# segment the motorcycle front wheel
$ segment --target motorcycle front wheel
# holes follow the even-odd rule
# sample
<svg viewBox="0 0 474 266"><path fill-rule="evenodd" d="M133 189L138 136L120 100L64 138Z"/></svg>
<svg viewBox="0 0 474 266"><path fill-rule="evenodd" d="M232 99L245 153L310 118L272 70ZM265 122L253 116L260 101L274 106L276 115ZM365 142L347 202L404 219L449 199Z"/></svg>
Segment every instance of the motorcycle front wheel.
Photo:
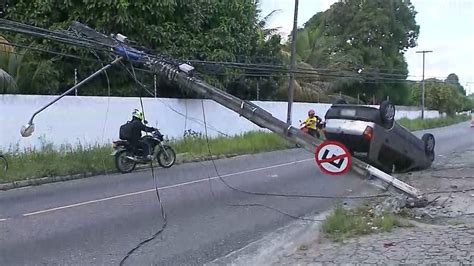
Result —
<svg viewBox="0 0 474 266"><path fill-rule="evenodd" d="M115 163L117 170L118 170L122 173L128 173L132 172L135 168L136 166L136 162L126 157L133 156L132 154L125 150L123 150L116 153L115 158Z"/></svg>
<svg viewBox="0 0 474 266"><path fill-rule="evenodd" d="M174 165L174 164L176 160L176 156L175 152L170 146L164 145L163 145L158 152L157 156L157 160L159 165L164 168L169 168Z"/></svg>

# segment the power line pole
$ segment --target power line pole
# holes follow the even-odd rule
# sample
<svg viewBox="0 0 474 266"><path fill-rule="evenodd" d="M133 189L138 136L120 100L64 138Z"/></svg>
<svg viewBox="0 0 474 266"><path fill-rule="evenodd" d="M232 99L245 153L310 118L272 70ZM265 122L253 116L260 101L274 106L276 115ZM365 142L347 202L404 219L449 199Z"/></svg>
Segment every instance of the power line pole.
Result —
<svg viewBox="0 0 474 266"><path fill-rule="evenodd" d="M260 78L257 79L257 85L256 83L257 87L257 94L256 98L257 96L257 101L259 101L260 97L259 98L260 92L259 84Z"/></svg>
<svg viewBox="0 0 474 266"><path fill-rule="evenodd" d="M298 5L299 1L295 0L294 17L292 36L290 64L290 78L288 90L288 102L287 121L287 125L291 125L293 97L294 89L293 87L295 85L293 84L295 79L294 76L296 61L296 41L297 25L298 9Z"/></svg>
<svg viewBox="0 0 474 266"><path fill-rule="evenodd" d="M422 53L423 55L423 66L422 83L422 92L421 103L422 107L421 111L421 119L424 119L425 100L425 63L425 54L427 53L434 52L432 51L427 50L424 50L420 51L416 51L416 53Z"/></svg>
<svg viewBox="0 0 474 266"><path fill-rule="evenodd" d="M155 74L153 75L154 85L154 97L157 98L157 75Z"/></svg>
<svg viewBox="0 0 474 266"><path fill-rule="evenodd" d="M74 85L77 85L78 81L78 75L77 68L75 68L74 71ZM75 96L78 96L78 91L76 87L75 92Z"/></svg>

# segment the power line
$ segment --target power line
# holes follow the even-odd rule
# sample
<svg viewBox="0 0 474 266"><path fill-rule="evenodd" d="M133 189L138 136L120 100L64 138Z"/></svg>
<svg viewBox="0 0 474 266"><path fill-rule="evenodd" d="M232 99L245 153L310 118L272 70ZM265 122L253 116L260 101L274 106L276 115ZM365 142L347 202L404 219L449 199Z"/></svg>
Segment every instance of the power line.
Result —
<svg viewBox="0 0 474 266"><path fill-rule="evenodd" d="M316 78L321 77L344 78L352 78L366 84L410 82L418 82L413 80L407 80L403 73L401 78L397 78L402 74L386 73L380 72L380 69L375 69L377 72L362 73L354 73L354 71L341 69L331 69L299 68L294 72L288 72L285 65L273 66L257 64L246 64L231 62L227 62L232 67L238 67L259 72L269 71L283 74L296 74L298 78ZM110 53L110 48L115 47L109 44L105 44L89 38L73 36L69 33L64 31L60 32L56 31L47 30L14 22L9 22L5 23L5 20L0 20L0 24L1 28L12 31L36 36L66 43L85 48L94 49ZM277 77L272 73L247 73L239 75L242 77ZM158 55L143 54L146 58L154 59L166 60L166 56ZM201 61L203 63L222 64L226 62L221 62ZM69 56L65 52L58 55ZM336 72L336 74L332 73L321 73L324 72ZM347 72L341 75L340 72ZM393 69L389 71L399 71ZM375 74L375 78L370 76ZM97 38L103 38L101 35ZM362 66L358 69L364 69ZM74 58L79 59L76 55Z"/></svg>
<svg viewBox="0 0 474 266"><path fill-rule="evenodd" d="M68 53L60 52L57 51L40 48L32 47L34 46L29 46L13 43L4 42L0 42L0 44L6 45L10 45L12 46L21 48L37 52L53 54L54 55L67 57L76 59L82 61L92 62L97 63L97 60L79 56ZM22 55L26 54L24 53L13 51L2 51L2 52L10 54Z"/></svg>
<svg viewBox="0 0 474 266"><path fill-rule="evenodd" d="M153 179L155 192L161 213L162 218L163 222L161 226L153 235L137 244L133 249L129 250L125 256L121 260L119 264L120 266L124 265L125 262L129 257L131 255L142 246L147 243L154 240L157 237L165 230L168 224L167 216L163 204L159 191L158 187L157 180L154 169L153 160L151 160L150 163L151 170L151 174ZM136 89L139 95L140 103L143 115L143 119L145 119L145 111L143 103L141 90ZM134 70L133 63L129 63L132 70L133 78L138 83L138 79ZM142 90L144 89L142 86ZM149 147L146 148L150 149Z"/></svg>
<svg viewBox="0 0 474 266"><path fill-rule="evenodd" d="M66 31L54 31L41 28L3 19L0 19L0 28L7 30L49 39L79 46L96 49L106 52L110 52L110 48L114 48L114 46L110 44L106 44L102 42L88 38L76 36L72 36L70 32ZM359 70L367 71L371 74L393 77L403 77L407 76L418 77L410 75L390 73L385 73L382 71L397 72L406 72L406 69L393 69L371 68L366 68L363 66L358 66L353 69L337 70L333 69L303 68L299 67L298 70L321 71L352 71L356 69ZM166 57L162 55L157 56L155 55L146 54L147 57L152 58L158 58L162 60L166 59ZM271 57L257 56L252 56L250 58L263 59L267 58L270 59L274 62L275 58ZM249 58L249 57L245 55L237 55L236 58ZM282 65L278 66L286 70L288 66ZM198 60L187 60L190 62L198 62ZM230 64L239 64L234 62L226 62ZM99 38L103 38L107 36L99 36ZM210 61L201 61L205 63Z"/></svg>
<svg viewBox="0 0 474 266"><path fill-rule="evenodd" d="M273 70L277 70L287 72L291 74L292 72L288 72L288 69L286 65L276 65L247 63L229 62L222 61L220 62L216 61L194 60L186 60L192 63L203 64L225 65L230 67L234 67L249 68L253 66L260 70L264 69ZM345 71L354 72L354 69L339 69L317 68L312 68L298 67L299 72L304 70L309 71L312 73L317 72L316 74L323 74L321 72L329 71L330 72L341 71ZM404 77L409 75L402 74L388 73L381 72L381 69L374 69L373 71L369 68L364 68L362 67L358 69L362 69L370 74L385 76ZM80 59L76 56L71 56L73 55L63 53L59 53L59 55L66 56L74 57ZM69 37L74 38L74 41L80 40L79 37L67 35ZM39 49L44 51L56 54L59 52L44 50L46 49ZM394 69L390 69L387 71L399 71ZM157 56L150 55L146 55L152 58ZM48 31L49 34L56 33L52 31ZM107 50L101 49L99 50L111 52ZM30 46L29 48L38 49ZM399 70L402 71L407 71L405 70ZM90 47L87 48L91 49Z"/></svg>
<svg viewBox="0 0 474 266"><path fill-rule="evenodd" d="M364 77L355 76L355 75L331 74L312 73L300 72L295 72L299 75L296 75L297 78L303 78L314 79L318 77L346 78L358 79L359 84L360 83L376 84L381 83L417 83L420 81L406 79L386 78L371 78L365 81ZM213 74L219 76L224 76L247 77L281 77L281 75L286 74L288 77L288 73L281 72L281 74L269 73L260 74L254 73L235 73L229 74L230 73ZM439 80L433 80L429 82L442 83L446 82Z"/></svg>
<svg viewBox="0 0 474 266"><path fill-rule="evenodd" d="M374 72L362 73L356 73L352 71L342 69L310 68L299 67L294 71L289 71L285 65L271 65L247 63L241 63L218 61L188 60L190 62L194 62L199 64L216 65L229 66L227 67L259 72L265 72L269 71L279 73L292 75L290 74L292 73L296 74L298 78L313 78L319 76L324 77L369 79L378 81L381 80L415 82L417 81L394 77L405 77L405 75L397 74ZM0 42L2 44L15 46L40 52L43 52L52 54L91 62L96 62L93 60L68 53L58 52L56 51L13 43L4 42ZM252 77L276 77L277 75L270 73L246 73L245 76ZM351 74L343 74L325 73L328 72L348 72ZM211 73L219 76L228 75L230 74ZM370 77L370 75L375 75L381 77ZM142 69L145 71L151 73L151 71ZM11 51L5 51L11 53L16 53ZM412 75L406 75L407 78ZM434 79L439 77L430 77ZM244 74L239 75L244 77Z"/></svg>
<svg viewBox="0 0 474 266"><path fill-rule="evenodd" d="M379 69L375 69L365 68L362 72L358 73L353 69L336 69L324 68L302 67L296 67L294 71L288 70L287 66L282 64L278 65L275 64L271 65L266 64L246 63L219 61L190 60L187 60L191 63L198 65L210 65L227 66L232 68L247 69L251 70L255 69L271 71L271 70L289 73L295 72L294 73L307 71L311 73L338 72L352 72L355 74L365 74L365 73L377 75L387 76L404 77L408 76L415 77L419 77L419 76L391 73L385 73ZM392 70L387 70L394 72L393 68Z"/></svg>
<svg viewBox="0 0 474 266"><path fill-rule="evenodd" d="M211 150L210 143L207 131L207 125L205 112L203 102L202 103L203 117L205 128L205 138L207 147L211 160L214 170L220 181L225 184L225 186L232 190L243 193L248 194L260 196L270 196L290 198L307 198L330 199L360 199L377 198L381 198L391 196L388 194L382 194L362 196L343 196L325 195L305 194L307 195L301 194L295 194L273 193L258 192L248 191L234 187L227 183L222 177L219 172L216 164Z"/></svg>

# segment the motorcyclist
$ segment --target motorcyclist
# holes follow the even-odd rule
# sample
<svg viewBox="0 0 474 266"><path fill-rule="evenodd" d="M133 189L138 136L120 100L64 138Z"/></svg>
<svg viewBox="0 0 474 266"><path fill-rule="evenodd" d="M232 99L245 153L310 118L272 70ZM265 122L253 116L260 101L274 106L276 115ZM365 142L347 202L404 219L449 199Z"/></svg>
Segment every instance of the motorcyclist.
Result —
<svg viewBox="0 0 474 266"><path fill-rule="evenodd" d="M317 124L318 126L322 121L323 120L319 117L315 115L315 111L312 109L311 108L308 112L308 118L301 124L303 125L304 124L308 130L308 134L309 134L314 137L320 138L320 134L317 128Z"/></svg>
<svg viewBox="0 0 474 266"><path fill-rule="evenodd" d="M149 158L150 150L149 145L141 140L142 135L142 131L147 132L153 132L158 130L158 129L151 127L146 126L143 122L143 114L139 109L134 109L132 116L132 120L123 125L120 129L120 139L127 140L130 144L134 154L138 155L138 150L140 147L143 151L142 157L145 159Z"/></svg>

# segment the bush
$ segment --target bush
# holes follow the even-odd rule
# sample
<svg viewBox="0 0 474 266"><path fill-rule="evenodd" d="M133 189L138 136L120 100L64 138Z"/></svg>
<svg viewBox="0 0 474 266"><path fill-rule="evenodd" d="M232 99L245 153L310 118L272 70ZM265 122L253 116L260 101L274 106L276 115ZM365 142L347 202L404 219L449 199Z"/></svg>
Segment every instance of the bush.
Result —
<svg viewBox="0 0 474 266"><path fill-rule="evenodd" d="M400 124L410 130L413 131L428 129L447 126L458 123L466 121L470 119L470 116L466 115L458 115L456 116L450 116L439 118L427 119L421 120L423 119L414 119L412 120L405 118L398 120L399 124Z"/></svg>
<svg viewBox="0 0 474 266"><path fill-rule="evenodd" d="M104 174L111 171L115 171L114 158L110 155L113 148L109 145L102 146L98 145L84 146L80 144L75 146L67 145L62 146L58 149L54 149L53 144L44 142L40 149L35 149L20 151L9 152L6 156L9 163L9 170L6 176L0 176L0 183L43 177L79 174L87 173L100 174ZM251 132L232 137L222 137L214 138L209 140L209 145L213 155L236 155L247 154L284 149L292 147L289 143L274 133L256 132ZM170 141L169 143L175 150L177 154L188 153L190 158L184 158L183 162L196 159L197 158L202 160L209 157L209 152L206 139L202 134L192 132L188 132L183 139Z"/></svg>
<svg viewBox="0 0 474 266"><path fill-rule="evenodd" d="M323 223L322 230L328 237L336 241L341 241L346 238L381 231L385 232L390 231L397 225L396 219L392 213L385 212L379 217L374 216L370 207L366 205L361 206L354 210L350 210L344 209L341 205L337 205L333 211L326 219Z"/></svg>

